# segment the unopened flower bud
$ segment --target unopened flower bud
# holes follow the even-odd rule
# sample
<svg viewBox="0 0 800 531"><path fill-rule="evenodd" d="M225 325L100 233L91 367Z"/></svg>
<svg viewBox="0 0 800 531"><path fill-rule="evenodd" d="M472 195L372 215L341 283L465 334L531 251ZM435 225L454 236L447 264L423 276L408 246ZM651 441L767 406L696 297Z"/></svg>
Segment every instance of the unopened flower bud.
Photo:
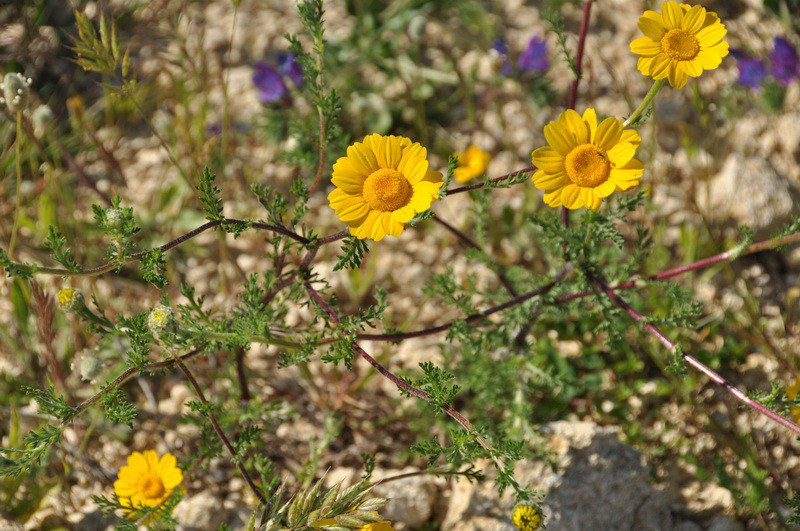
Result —
<svg viewBox="0 0 800 531"><path fill-rule="evenodd" d="M103 361L96 351L85 351L78 360L74 361L72 365L73 370L77 368L78 371L82 380L88 382L94 380L100 372L103 366Z"/></svg>
<svg viewBox="0 0 800 531"><path fill-rule="evenodd" d="M57 297L58 303L63 311L69 313L74 312L79 309L84 302L83 294L79 290L72 288L63 288L58 292Z"/></svg>
<svg viewBox="0 0 800 531"><path fill-rule="evenodd" d="M105 211L105 220L107 225L112 228L119 228L122 224L125 218L124 210L117 208L110 208Z"/></svg>
<svg viewBox="0 0 800 531"><path fill-rule="evenodd" d="M157 334L166 330L174 324L174 312L170 307L162 305L158 305L149 313L147 321L148 326L153 333Z"/></svg>
<svg viewBox="0 0 800 531"><path fill-rule="evenodd" d="M33 125L34 133L37 137L41 137L46 133L50 126L54 121L54 114L48 105L39 105L33 112L31 116L31 121Z"/></svg>
<svg viewBox="0 0 800 531"><path fill-rule="evenodd" d="M20 74L16 73L7 73L3 79L3 94L6 105L12 112L21 111L26 105L29 98L29 87L31 83L30 78L26 78Z"/></svg>

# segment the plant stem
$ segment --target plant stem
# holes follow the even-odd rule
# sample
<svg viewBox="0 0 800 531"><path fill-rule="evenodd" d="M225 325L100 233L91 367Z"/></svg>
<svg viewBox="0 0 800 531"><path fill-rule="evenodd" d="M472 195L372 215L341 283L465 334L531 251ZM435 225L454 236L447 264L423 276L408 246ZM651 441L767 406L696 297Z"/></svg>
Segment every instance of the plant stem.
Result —
<svg viewBox="0 0 800 531"><path fill-rule="evenodd" d="M653 84L642 102L623 123L623 127L627 127L636 121L645 111L666 81L666 77L665 79L656 80Z"/></svg>
<svg viewBox="0 0 800 531"><path fill-rule="evenodd" d="M237 456L236 452L230 441L224 433L221 428L214 413L209 408L208 413L209 419L215 431L227 449L240 472L251 490L262 504L266 504L267 501L264 495L256 485L241 461ZM202 403L207 406L209 405L199 384L182 360L171 351L172 358L182 371L193 387L197 396Z"/></svg>
<svg viewBox="0 0 800 531"><path fill-rule="evenodd" d="M632 318L640 324L663 345L680 356L691 366L707 375L710 379L719 385L735 398L744 404L779 424L800 435L800 426L789 420L752 399L721 376L692 356L684 352L675 352L676 344L669 339L656 327L647 321L646 317L634 309L617 295L611 288L594 275L587 272L587 278L613 302L627 313Z"/></svg>
<svg viewBox="0 0 800 531"><path fill-rule="evenodd" d="M259 343L268 345L279 346L292 349L301 349L303 345L299 343L287 340L283 340L278 338L259 335L254 335L249 338L249 342ZM213 332L206 334L206 337L217 340L221 340L223 341L233 339L238 337L236 334L220 332Z"/></svg>
<svg viewBox="0 0 800 531"><path fill-rule="evenodd" d="M385 367L378 362L358 345L355 341L351 341L350 345L355 351L381 374L402 390L427 402L434 403L430 394L409 384L404 380L395 375ZM495 449L486 440L471 424L466 418L451 407L447 406L442 406L443 410L454 419L466 430L473 435L480 445L494 456ZM336 314L320 295L312 286L308 280L304 280L304 285L311 298L322 308L329 317L332 323L336 325L340 324L340 320Z"/></svg>
<svg viewBox="0 0 800 531"><path fill-rule="evenodd" d="M16 116L15 160L16 186L15 195L15 209L14 218L8 252L9 256L13 256L14 246L15 248L20 215L21 215L21 192L22 172L21 153L22 131L22 111L18 110Z"/></svg>

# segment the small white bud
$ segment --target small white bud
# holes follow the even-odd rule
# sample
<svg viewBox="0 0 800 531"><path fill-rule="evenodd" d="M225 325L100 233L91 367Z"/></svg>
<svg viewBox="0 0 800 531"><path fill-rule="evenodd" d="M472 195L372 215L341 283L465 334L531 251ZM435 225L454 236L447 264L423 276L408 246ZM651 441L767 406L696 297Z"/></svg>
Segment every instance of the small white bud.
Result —
<svg viewBox="0 0 800 531"><path fill-rule="evenodd" d="M110 227L115 228L119 228L123 222L125 218L124 211L118 208L110 208L105 211L105 218L106 224Z"/></svg>
<svg viewBox="0 0 800 531"><path fill-rule="evenodd" d="M24 107L29 95L29 85L24 77L17 73L9 73L5 75L3 82L3 94L9 109L14 112L21 110Z"/></svg>

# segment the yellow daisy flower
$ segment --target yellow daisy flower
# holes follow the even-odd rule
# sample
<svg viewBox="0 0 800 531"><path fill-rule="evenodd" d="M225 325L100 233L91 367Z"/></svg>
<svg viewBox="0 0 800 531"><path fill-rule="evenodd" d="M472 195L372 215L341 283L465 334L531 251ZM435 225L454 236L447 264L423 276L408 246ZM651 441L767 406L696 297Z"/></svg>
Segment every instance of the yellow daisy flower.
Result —
<svg viewBox="0 0 800 531"><path fill-rule="evenodd" d="M521 531L532 531L540 528L542 523L542 513L539 507L528 504L520 504L515 509L513 515L512 520L516 528Z"/></svg>
<svg viewBox="0 0 800 531"><path fill-rule="evenodd" d="M455 168L454 175L456 181L460 183L464 183L485 173L491 159L491 155L474 145L470 145L463 153L456 153L459 165Z"/></svg>
<svg viewBox="0 0 800 531"><path fill-rule="evenodd" d="M339 158L333 166L332 182L336 187L328 196L329 202L340 220L349 224L351 234L360 239L369 238L378 241L387 235L398 236L402 233L404 224L412 219L414 215L428 209L437 196L442 183L442 173L428 170L427 150L419 144L403 137L372 134L348 147L347 156Z"/></svg>
<svg viewBox="0 0 800 531"><path fill-rule="evenodd" d="M120 469L117 480L114 484L114 489L122 505L130 507L146 506L150 507L157 506L170 495L173 490L183 481L182 471L177 466L177 459L171 454L167 453L159 459L155 451L149 450L143 453L133 452L127 459L127 465Z"/></svg>
<svg viewBox="0 0 800 531"><path fill-rule="evenodd" d="M796 378L793 383L786 388L786 395L790 400L794 400L797 396L800 391L800 378ZM791 412L796 422L800 422L800 407L791 407Z"/></svg>
<svg viewBox="0 0 800 531"><path fill-rule="evenodd" d="M645 75L650 76L657 80L667 78L673 87L680 88L686 84L689 77L699 77L703 71L717 68L730 49L723 39L727 32L726 28L717 15L698 5L693 6L673 1L667 1L662 4L661 13L651 10L645 11L638 21L638 26L645 36L638 38L631 42L630 48L633 53L641 56L638 61L638 69Z"/></svg>
<svg viewBox="0 0 800 531"><path fill-rule="evenodd" d="M587 109L582 116L572 109L562 113L558 120L550 122L544 129L544 135L550 145L533 151L532 162L539 170L531 177L536 187L544 191L544 202L550 206L564 206L570 209L576 209L584 206L593 210L598 210L603 199L616 190L625 190L636 185L643 172L643 164L633 157L642 139L634 129L624 129L622 124L617 118L607 118L598 125L595 109Z"/></svg>

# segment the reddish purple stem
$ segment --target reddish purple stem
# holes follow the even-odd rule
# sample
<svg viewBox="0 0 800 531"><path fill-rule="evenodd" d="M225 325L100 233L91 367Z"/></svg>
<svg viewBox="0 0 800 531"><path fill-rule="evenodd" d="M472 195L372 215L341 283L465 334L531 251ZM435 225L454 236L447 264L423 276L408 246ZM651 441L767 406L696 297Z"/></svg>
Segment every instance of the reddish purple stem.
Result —
<svg viewBox="0 0 800 531"><path fill-rule="evenodd" d="M689 364L705 374L741 402L751 408L781 425L800 435L800 426L782 416L750 398L743 392L714 371L692 356L684 352L677 353ZM593 284L604 293L618 306L627 312L634 320L638 322L667 348L674 352L676 347L674 342L669 339L653 324L646 322L646 317L634 309L616 294L614 290L590 273L588 277Z"/></svg>

